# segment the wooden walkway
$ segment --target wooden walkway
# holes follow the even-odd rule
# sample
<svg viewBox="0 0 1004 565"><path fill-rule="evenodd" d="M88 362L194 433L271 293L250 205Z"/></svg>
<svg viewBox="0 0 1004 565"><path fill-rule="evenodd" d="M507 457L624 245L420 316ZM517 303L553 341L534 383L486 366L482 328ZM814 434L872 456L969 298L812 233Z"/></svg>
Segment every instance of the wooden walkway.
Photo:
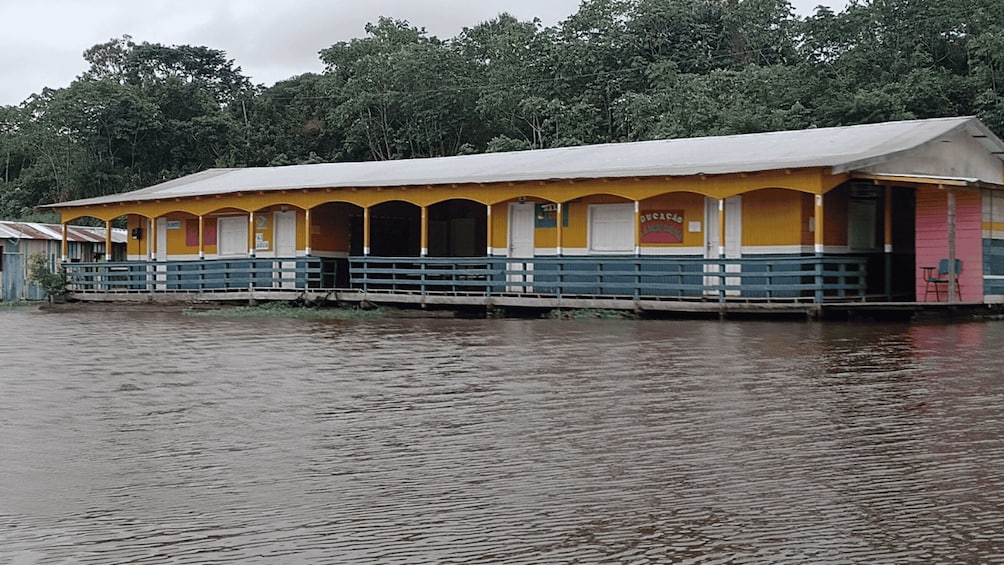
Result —
<svg viewBox="0 0 1004 565"><path fill-rule="evenodd" d="M630 311L642 315L688 315L706 317L803 317L807 319L916 319L920 318L983 319L1001 317L1004 306L971 302L959 303L937 302L835 302L819 304L804 300L779 301L731 296L720 302L715 296L702 299L683 299L652 297L639 298L611 296L562 296L522 293L506 293L487 296L480 293L430 293L391 291L366 291L350 289L322 290L273 289L203 291L104 292L71 293L68 298L75 301L96 303L223 304L252 304L268 302L302 302L320 305L370 305L409 308L512 310L610 310Z"/></svg>

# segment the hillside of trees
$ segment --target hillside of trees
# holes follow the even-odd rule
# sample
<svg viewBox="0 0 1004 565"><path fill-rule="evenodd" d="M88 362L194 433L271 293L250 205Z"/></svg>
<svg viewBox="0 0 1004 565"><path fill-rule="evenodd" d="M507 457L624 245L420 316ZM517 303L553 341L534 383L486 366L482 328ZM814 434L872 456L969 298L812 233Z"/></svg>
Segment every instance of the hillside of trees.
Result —
<svg viewBox="0 0 1004 565"><path fill-rule="evenodd" d="M402 159L624 141L741 133L944 116L976 115L998 134L1004 133L1004 3L999 0L857 0L839 14L820 7L811 17L797 17L786 0L584 0L577 12L552 28L502 15L468 28L449 40L437 38L403 21L385 18L366 26L364 37L334 44L319 53L325 72L292 77L267 88L255 85L224 52L204 46L173 46L136 42L126 36L92 47L83 54L90 68L65 88L47 89L16 106L0 106L0 219L33 219L40 204L128 191L212 167L267 166L315 162Z"/></svg>

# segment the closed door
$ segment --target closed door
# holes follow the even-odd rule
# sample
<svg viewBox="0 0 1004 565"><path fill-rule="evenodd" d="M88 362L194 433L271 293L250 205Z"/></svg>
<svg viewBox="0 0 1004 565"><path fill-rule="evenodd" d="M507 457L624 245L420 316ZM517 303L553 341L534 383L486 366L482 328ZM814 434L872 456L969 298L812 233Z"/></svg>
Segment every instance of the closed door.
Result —
<svg viewBox="0 0 1004 565"><path fill-rule="evenodd" d="M720 202L716 199L706 197L705 216L705 258L711 260L718 259L724 250L724 258L733 259L741 258L742 238L742 203L741 196L735 196L726 199L724 203L725 227L725 241L723 250L720 235L719 210ZM705 266L705 273L709 274L705 279L705 286L717 286L720 282L718 265L710 264ZM738 277L726 277L725 285L740 285L742 280ZM742 272L739 264L725 266L726 272ZM740 294L738 290L731 290L726 293L732 295ZM718 291L706 291L710 294L716 294Z"/></svg>
<svg viewBox="0 0 1004 565"><path fill-rule="evenodd" d="M248 218L241 216L235 216L233 217L220 217L217 223L218 235L217 239L218 243L218 255L221 257L243 257L247 255L248 247Z"/></svg>
<svg viewBox="0 0 1004 565"><path fill-rule="evenodd" d="M296 253L296 211L280 211L274 213L274 241L276 258L295 259ZM281 288L295 288L295 260L279 262Z"/></svg>
<svg viewBox="0 0 1004 565"><path fill-rule="evenodd" d="M156 246L155 253L157 262L160 263L167 261L168 244L167 237L168 232L167 227L167 219L162 217L156 219L155 225L156 233ZM167 268L165 265L159 264L156 267L156 289L161 290L166 290Z"/></svg>
<svg viewBox="0 0 1004 565"><path fill-rule="evenodd" d="M530 203L511 203L509 211L509 257L520 258L529 258L534 256L534 205Z"/></svg>
<svg viewBox="0 0 1004 565"><path fill-rule="evenodd" d="M535 252L534 231L534 203L511 203L509 209L509 258L532 258ZM531 286L533 265L532 261L512 261L507 264L507 269L514 272L507 274L507 281L516 284L508 285L507 290L511 292L528 292L533 290Z"/></svg>

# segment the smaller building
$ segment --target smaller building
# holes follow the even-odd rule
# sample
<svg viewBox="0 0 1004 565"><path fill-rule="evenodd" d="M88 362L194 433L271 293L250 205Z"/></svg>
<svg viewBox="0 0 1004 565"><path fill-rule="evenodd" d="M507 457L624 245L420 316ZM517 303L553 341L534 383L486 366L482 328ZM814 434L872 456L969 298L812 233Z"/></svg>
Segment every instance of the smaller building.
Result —
<svg viewBox="0 0 1004 565"><path fill-rule="evenodd" d="M28 281L27 264L29 256L38 253L46 254L51 268L57 268L62 253L63 225L26 222L0 221L0 290L0 301L29 300L39 300L44 298L41 289ZM124 260L126 252L127 230L67 225L66 234L69 262L93 262L107 260ZM108 241L111 241L111 257L107 256Z"/></svg>

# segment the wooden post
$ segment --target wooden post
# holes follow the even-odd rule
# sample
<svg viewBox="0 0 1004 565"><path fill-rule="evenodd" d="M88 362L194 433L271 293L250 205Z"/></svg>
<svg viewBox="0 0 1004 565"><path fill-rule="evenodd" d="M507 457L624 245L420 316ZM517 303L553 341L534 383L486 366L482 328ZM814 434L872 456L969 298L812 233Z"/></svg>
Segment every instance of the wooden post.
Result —
<svg viewBox="0 0 1004 565"><path fill-rule="evenodd" d="M725 241L726 236L725 213L725 198L718 199L719 248L718 255L720 260L718 265L719 298L719 302L724 304L725 298L727 293L725 288L726 282L725 272L727 271L725 260ZM722 311L720 315L724 320L724 311Z"/></svg>
<svg viewBox="0 0 1004 565"><path fill-rule="evenodd" d="M312 253L312 239L311 215L311 211L309 208L305 210L305 232L304 236L305 246L305 255L309 257Z"/></svg>
<svg viewBox="0 0 1004 565"><path fill-rule="evenodd" d="M948 235L947 233L948 245L948 303L955 303L958 285L956 266L956 194L954 188L948 188L947 193Z"/></svg>
<svg viewBox="0 0 1004 565"><path fill-rule="evenodd" d="M112 221L107 219L106 223L105 252L105 256L104 260L107 262L112 260Z"/></svg>
<svg viewBox="0 0 1004 565"><path fill-rule="evenodd" d="M640 201L634 201L634 247L636 257L640 256L641 250L641 238L640 205Z"/></svg>
<svg viewBox="0 0 1004 565"><path fill-rule="evenodd" d="M428 254L428 206L421 206L421 217L420 256L425 258Z"/></svg>
<svg viewBox="0 0 1004 565"><path fill-rule="evenodd" d="M724 259L725 255L726 229L725 216L725 199L718 199L719 227L719 257ZM724 269L724 263L723 265L723 271Z"/></svg>
<svg viewBox="0 0 1004 565"><path fill-rule="evenodd" d="M814 251L817 256L822 256L824 249L824 245L825 241L824 236L825 232L824 225L824 198L821 194L815 196L814 221Z"/></svg>
<svg viewBox="0 0 1004 565"><path fill-rule="evenodd" d="M823 286L824 282L822 258L824 254L825 233L824 224L825 217L824 210L824 198L822 194L815 195L814 224L814 251L817 258L817 263L815 266L815 286L814 299L815 303L819 304L823 302L824 296Z"/></svg>
<svg viewBox="0 0 1004 565"><path fill-rule="evenodd" d="M205 258L205 249L204 226L204 216L199 214L198 218L199 256L200 260Z"/></svg>
<svg viewBox="0 0 1004 565"><path fill-rule="evenodd" d="M68 261L68 226L67 222L62 222L61 227L61 261L64 262Z"/></svg>
<svg viewBox="0 0 1004 565"><path fill-rule="evenodd" d="M371 211L369 206L364 207L363 243L363 252L364 256L369 256L371 252Z"/></svg>
<svg viewBox="0 0 1004 565"><path fill-rule="evenodd" d="M148 255L151 260L156 260L157 246L157 227L156 218L148 218L149 226L149 236L148 240L149 248Z"/></svg>
<svg viewBox="0 0 1004 565"><path fill-rule="evenodd" d="M255 212L251 211L249 214L248 244L248 257L255 257Z"/></svg>

